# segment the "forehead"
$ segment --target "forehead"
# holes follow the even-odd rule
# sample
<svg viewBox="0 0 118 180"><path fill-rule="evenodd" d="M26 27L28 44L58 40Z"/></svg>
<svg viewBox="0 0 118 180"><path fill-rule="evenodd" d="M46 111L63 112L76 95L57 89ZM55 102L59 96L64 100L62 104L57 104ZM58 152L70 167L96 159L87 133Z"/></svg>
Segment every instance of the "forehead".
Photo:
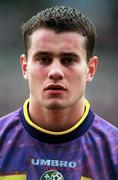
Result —
<svg viewBox="0 0 118 180"><path fill-rule="evenodd" d="M47 29L39 29L35 31L34 31L30 38L31 44L29 51L32 50L45 50L50 51L54 50L55 52L60 50L60 51L64 52L63 51L71 52L72 51L85 51L85 46L86 38L82 35L76 32L66 32L56 33L55 31Z"/></svg>

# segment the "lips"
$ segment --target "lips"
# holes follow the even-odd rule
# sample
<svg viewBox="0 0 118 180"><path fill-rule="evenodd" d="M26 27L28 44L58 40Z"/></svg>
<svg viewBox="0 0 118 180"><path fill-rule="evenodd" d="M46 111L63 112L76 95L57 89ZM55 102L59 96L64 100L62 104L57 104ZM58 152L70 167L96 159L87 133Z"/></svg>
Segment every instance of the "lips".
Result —
<svg viewBox="0 0 118 180"><path fill-rule="evenodd" d="M46 90L61 90L66 91L66 89L63 85L57 84L52 84L48 85L45 89Z"/></svg>

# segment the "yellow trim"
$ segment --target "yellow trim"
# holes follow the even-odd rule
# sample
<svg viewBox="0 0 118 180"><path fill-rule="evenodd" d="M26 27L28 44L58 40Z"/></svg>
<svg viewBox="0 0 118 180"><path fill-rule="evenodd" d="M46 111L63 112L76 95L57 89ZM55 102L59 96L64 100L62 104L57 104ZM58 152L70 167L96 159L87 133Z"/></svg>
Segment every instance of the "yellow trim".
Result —
<svg viewBox="0 0 118 180"><path fill-rule="evenodd" d="M93 180L91 178L83 177L82 175L81 180Z"/></svg>
<svg viewBox="0 0 118 180"><path fill-rule="evenodd" d="M69 129L65 131L57 132L49 131L38 126L32 122L29 116L28 111L28 105L30 100L28 99L27 99L24 104L23 108L24 114L25 119L29 125L38 130L44 133L52 135L63 135L71 132L77 128L84 120L88 114L90 107L90 105L88 101L87 100L86 98L85 101L85 111L83 115L79 121L72 127Z"/></svg>
<svg viewBox="0 0 118 180"><path fill-rule="evenodd" d="M0 176L0 180L26 180L26 174L22 175L8 175L2 176L4 175Z"/></svg>

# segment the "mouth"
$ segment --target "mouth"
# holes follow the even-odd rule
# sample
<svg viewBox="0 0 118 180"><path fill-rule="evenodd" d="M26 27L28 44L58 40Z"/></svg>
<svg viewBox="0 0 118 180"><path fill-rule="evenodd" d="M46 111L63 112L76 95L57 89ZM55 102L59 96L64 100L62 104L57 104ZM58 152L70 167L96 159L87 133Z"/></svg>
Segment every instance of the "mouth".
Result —
<svg viewBox="0 0 118 180"><path fill-rule="evenodd" d="M67 90L63 85L57 84L52 84L48 85L44 90L46 91L57 92L61 91L59 92L63 91L67 91Z"/></svg>

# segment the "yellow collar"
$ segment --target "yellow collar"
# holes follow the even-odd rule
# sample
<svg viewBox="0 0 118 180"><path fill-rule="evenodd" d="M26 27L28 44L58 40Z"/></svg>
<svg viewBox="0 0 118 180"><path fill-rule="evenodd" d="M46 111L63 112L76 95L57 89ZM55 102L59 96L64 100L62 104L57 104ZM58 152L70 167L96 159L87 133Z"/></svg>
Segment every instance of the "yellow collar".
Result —
<svg viewBox="0 0 118 180"><path fill-rule="evenodd" d="M63 135L69 133L73 131L78 127L80 126L87 116L90 108L90 105L88 101L87 100L87 99L84 100L85 104L85 111L83 115L74 126L69 129L64 131L58 132L49 131L38 126L34 123L32 121L29 116L28 111L28 105L30 100L28 99L27 99L24 104L23 109L25 119L29 125L38 130L44 133L52 135Z"/></svg>

